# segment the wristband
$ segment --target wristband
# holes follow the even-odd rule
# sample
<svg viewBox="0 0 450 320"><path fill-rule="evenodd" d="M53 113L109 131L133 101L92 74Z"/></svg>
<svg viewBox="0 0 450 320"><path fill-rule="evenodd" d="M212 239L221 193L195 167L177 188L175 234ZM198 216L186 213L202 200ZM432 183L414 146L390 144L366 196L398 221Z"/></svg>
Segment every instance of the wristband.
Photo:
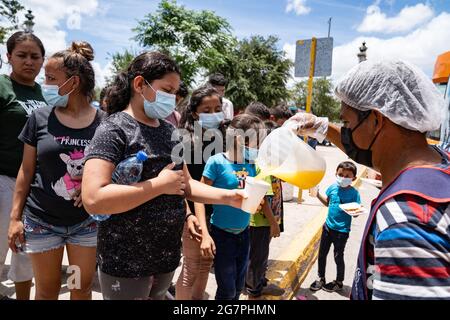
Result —
<svg viewBox="0 0 450 320"><path fill-rule="evenodd" d="M187 222L188 218L191 216L195 216L195 214L194 213L191 213L187 214L185 218L185 222Z"/></svg>

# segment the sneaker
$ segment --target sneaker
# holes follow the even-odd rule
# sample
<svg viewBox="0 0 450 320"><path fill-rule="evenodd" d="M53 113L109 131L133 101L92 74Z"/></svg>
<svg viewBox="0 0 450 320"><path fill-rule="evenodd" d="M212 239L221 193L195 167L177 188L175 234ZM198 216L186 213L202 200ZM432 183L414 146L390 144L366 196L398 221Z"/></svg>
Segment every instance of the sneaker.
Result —
<svg viewBox="0 0 450 320"><path fill-rule="evenodd" d="M323 289L328 292L334 292L339 291L343 289L343 283L335 280L335 281L329 283L324 286Z"/></svg>
<svg viewBox="0 0 450 320"><path fill-rule="evenodd" d="M321 289L325 286L325 278L320 278L314 282L310 285L310 290L313 291L317 291Z"/></svg>

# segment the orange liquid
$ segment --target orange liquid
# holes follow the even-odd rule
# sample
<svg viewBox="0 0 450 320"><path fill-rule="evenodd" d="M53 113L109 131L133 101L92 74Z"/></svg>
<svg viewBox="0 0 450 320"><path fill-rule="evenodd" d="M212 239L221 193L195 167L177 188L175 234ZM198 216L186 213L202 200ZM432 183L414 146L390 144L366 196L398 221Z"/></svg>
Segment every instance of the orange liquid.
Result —
<svg viewBox="0 0 450 320"><path fill-rule="evenodd" d="M255 179L262 180L266 177L270 175L274 176L286 182L296 186L304 190L309 189L313 187L318 185L325 175L325 171L307 171L289 172L278 169L274 169L276 170L264 171L262 172L255 177Z"/></svg>
<svg viewBox="0 0 450 320"><path fill-rule="evenodd" d="M268 173L262 172L255 179L264 179L267 175L271 175L276 177L286 182L296 186L303 190L311 188L319 184L323 177L324 177L325 171L308 171L288 172L280 170L275 170Z"/></svg>

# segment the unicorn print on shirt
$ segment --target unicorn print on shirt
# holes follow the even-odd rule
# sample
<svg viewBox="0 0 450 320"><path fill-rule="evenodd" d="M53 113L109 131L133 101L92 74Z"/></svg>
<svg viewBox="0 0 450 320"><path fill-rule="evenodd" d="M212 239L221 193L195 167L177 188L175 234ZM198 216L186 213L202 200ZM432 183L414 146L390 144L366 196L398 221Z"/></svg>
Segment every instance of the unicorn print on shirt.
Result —
<svg viewBox="0 0 450 320"><path fill-rule="evenodd" d="M60 158L66 163L67 173L62 177L54 184L51 185L53 189L58 196L62 197L66 200L71 200L74 196L78 194L81 188L81 184L83 169L84 151L75 149L74 152L69 152L69 155L63 154L65 153L60 154Z"/></svg>

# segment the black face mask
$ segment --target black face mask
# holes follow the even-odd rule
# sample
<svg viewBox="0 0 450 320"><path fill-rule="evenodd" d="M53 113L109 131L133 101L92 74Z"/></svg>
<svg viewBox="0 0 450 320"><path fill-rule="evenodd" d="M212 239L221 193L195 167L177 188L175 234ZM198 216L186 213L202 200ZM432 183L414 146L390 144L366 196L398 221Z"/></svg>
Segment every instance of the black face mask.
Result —
<svg viewBox="0 0 450 320"><path fill-rule="evenodd" d="M372 151L371 149L377 138L381 130L377 133L367 149L362 149L355 145L352 134L368 117L370 114L369 112L358 124L353 130L349 128L341 127L341 142L345 150L345 153L353 160L358 163L369 167L373 167L372 156Z"/></svg>

